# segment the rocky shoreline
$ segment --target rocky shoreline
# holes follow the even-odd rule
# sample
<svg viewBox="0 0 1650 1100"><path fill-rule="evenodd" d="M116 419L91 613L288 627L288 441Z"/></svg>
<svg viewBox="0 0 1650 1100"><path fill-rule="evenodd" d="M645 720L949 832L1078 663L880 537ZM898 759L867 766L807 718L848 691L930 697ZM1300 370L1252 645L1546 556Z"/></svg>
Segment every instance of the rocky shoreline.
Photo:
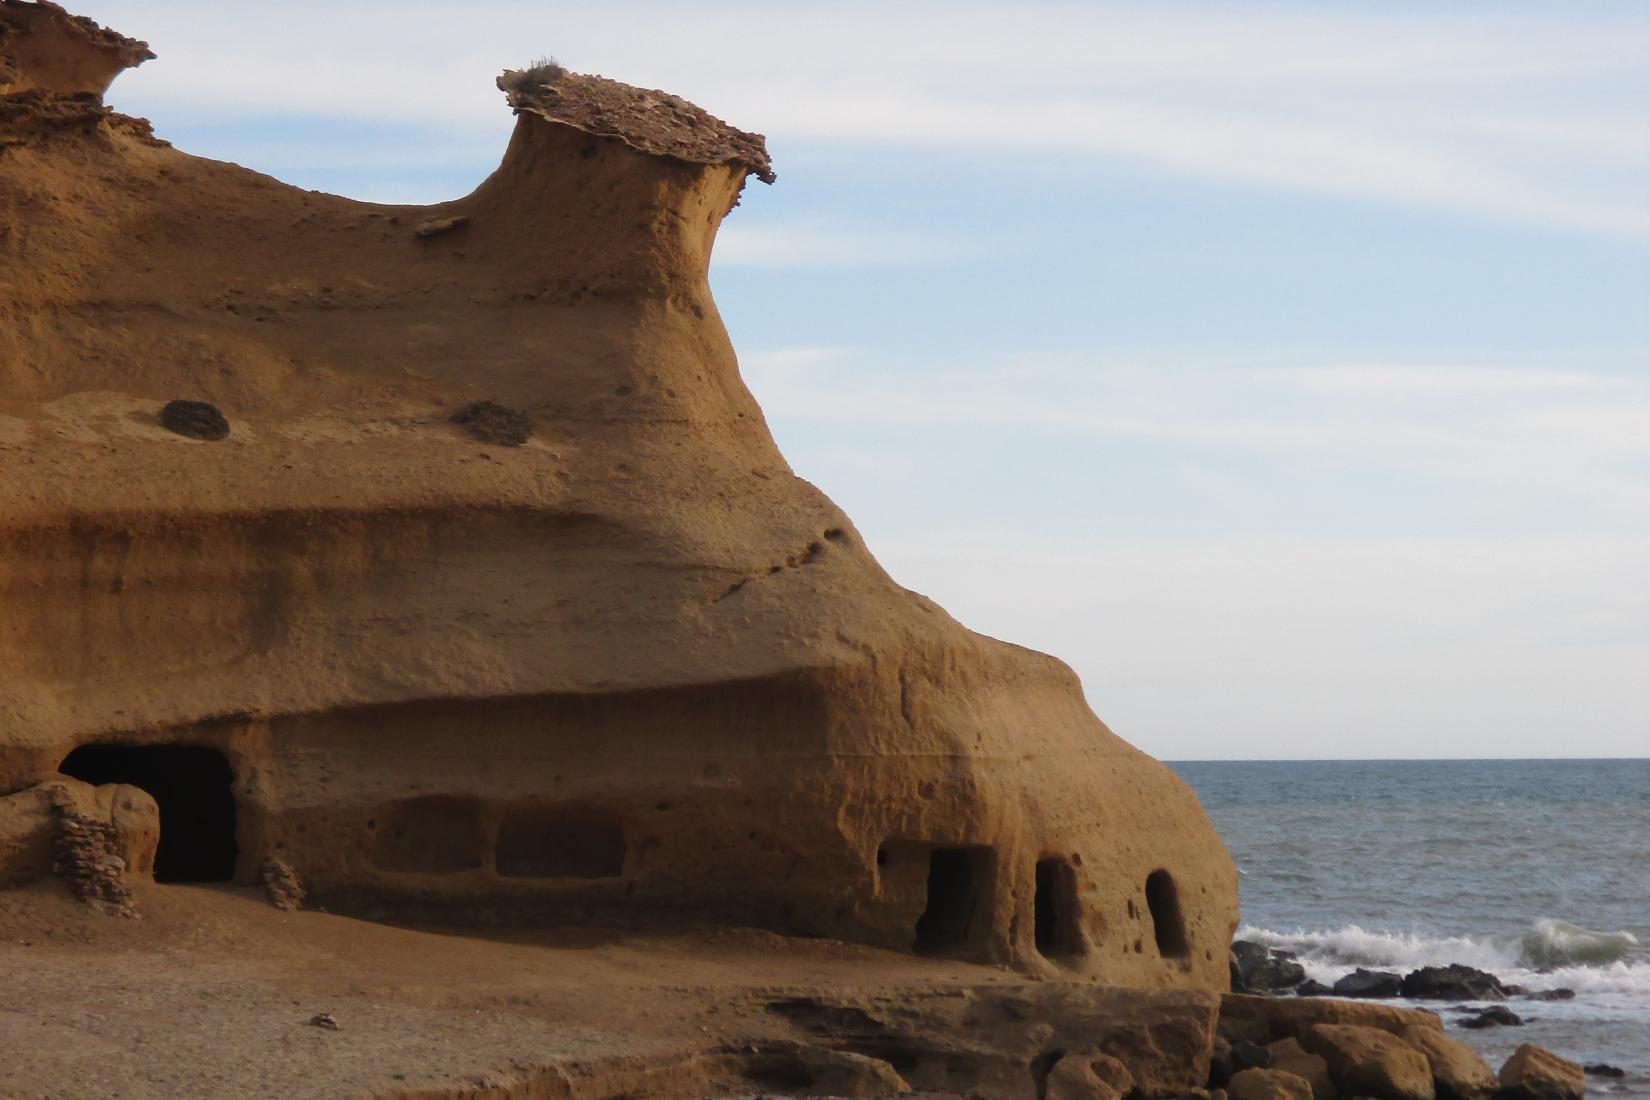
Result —
<svg viewBox="0 0 1650 1100"><path fill-rule="evenodd" d="M1406 973L1358 968L1329 985L1311 979L1295 953L1240 939L1232 944L1228 965L1234 994L1276 998L1346 998L1356 1000L1409 1000L1453 1002L1454 1026L1471 1030L1523 1026L1524 1017L1500 1001L1550 1002L1574 999L1575 990L1559 987L1539 990L1503 982L1492 973L1462 964L1420 967ZM1615 1079L1625 1076L1621 1068L1601 1063L1582 1066L1529 1043L1521 1045L1496 1074L1467 1046L1438 1034L1407 1031L1400 1037L1432 1064L1436 1078L1436 1095L1469 1098L1526 1096L1543 1100L1569 1100L1584 1094L1586 1076ZM1306 1096L1329 1100L1320 1082L1342 1083L1318 1050L1288 1039L1265 1047L1244 1041L1232 1044L1223 1062L1218 1049L1211 1077L1211 1089L1227 1084L1233 1100L1261 1100L1265 1097ZM1265 1078L1283 1091L1258 1092L1260 1078L1247 1078L1241 1087L1233 1086L1245 1073L1292 1074L1308 1088L1302 1094L1295 1081L1281 1082ZM1365 1044L1363 1051L1371 1067L1393 1057L1402 1060L1387 1043ZM1389 1075L1379 1096L1406 1097ZM1451 1080L1439 1071L1445 1063L1451 1068ZM1330 1044L1318 1037L1319 1049Z"/></svg>

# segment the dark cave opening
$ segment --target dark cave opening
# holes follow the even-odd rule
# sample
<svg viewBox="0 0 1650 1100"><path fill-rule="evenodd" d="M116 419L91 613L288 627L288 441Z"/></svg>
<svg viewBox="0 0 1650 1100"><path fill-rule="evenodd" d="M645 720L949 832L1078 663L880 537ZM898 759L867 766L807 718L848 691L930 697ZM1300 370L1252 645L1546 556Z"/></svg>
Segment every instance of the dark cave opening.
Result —
<svg viewBox="0 0 1650 1100"><path fill-rule="evenodd" d="M1155 938L1160 956L1166 958L1180 958L1189 954L1176 885L1167 870L1158 869L1149 875L1145 885L1147 905L1153 920Z"/></svg>
<svg viewBox="0 0 1650 1100"><path fill-rule="evenodd" d="M1034 919L1035 944L1039 953L1049 959L1066 959L1080 954L1082 946L1079 927L1076 868L1062 858L1048 858L1038 861L1035 868Z"/></svg>
<svg viewBox="0 0 1650 1100"><path fill-rule="evenodd" d="M224 754L207 747L174 744L152 745L90 744L73 750L58 767L61 774L95 785L118 783L139 787L156 800L160 815L160 832L154 878L161 883L225 882L233 878L238 852L236 840L236 808L232 790L233 772Z"/></svg>
<svg viewBox="0 0 1650 1100"><path fill-rule="evenodd" d="M944 953L967 944L982 891L987 884L989 850L976 848L938 848L930 851L926 907L916 923L915 951L920 954Z"/></svg>

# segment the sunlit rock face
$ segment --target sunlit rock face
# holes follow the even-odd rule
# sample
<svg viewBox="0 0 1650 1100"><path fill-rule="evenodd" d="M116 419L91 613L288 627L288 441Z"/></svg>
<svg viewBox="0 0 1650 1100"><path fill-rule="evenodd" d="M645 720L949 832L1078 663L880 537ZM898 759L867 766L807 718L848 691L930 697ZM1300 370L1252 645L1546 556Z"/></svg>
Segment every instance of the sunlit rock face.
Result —
<svg viewBox="0 0 1650 1100"><path fill-rule="evenodd" d="M501 81L518 122L499 169L468 197L426 208L373 205L296 189L248 170L179 153L99 102L113 72L150 56L145 47L40 5L6 0L0 22L0 535L0 787L18 835L0 883L46 872L26 809L40 783L141 785L159 804L158 867L174 880L224 877L250 884L270 859L290 866L313 902L348 911L472 920L715 919L1135 985L1224 987L1237 902L1231 862L1188 789L1094 718L1071 671L1052 658L974 634L884 574L847 516L787 466L743 382L705 278L717 230L750 176L774 178L763 143L671 95L571 73L509 74Z"/></svg>

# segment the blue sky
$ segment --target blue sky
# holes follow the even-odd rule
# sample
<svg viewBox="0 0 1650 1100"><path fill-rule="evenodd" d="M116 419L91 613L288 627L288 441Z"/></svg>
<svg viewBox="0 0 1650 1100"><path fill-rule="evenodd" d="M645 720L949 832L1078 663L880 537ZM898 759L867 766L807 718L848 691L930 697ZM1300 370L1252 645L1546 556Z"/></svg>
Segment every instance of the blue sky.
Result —
<svg viewBox="0 0 1650 1100"><path fill-rule="evenodd" d="M431 202L467 193L498 161L512 121L491 81L498 70L550 53L572 68L669 89L770 138L780 183L752 187L723 230L711 279L746 375L792 465L845 506L890 572L981 631L1054 652L1077 668L1094 709L1135 744L1166 758L1650 755L1650 7L1639 3L605 4L480 2L244 5L96 0L76 8L151 44L161 58L120 79L109 98L190 152L238 161L299 185L380 201Z"/></svg>

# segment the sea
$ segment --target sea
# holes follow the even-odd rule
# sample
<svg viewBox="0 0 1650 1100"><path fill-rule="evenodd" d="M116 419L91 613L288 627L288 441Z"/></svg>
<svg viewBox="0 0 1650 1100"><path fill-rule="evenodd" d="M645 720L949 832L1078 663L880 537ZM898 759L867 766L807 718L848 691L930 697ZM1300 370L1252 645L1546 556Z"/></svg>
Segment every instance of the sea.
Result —
<svg viewBox="0 0 1650 1100"><path fill-rule="evenodd" d="M1453 1002L1413 1002L1443 1015L1449 1035L1475 1047L1495 1068L1521 1044L1529 1041L1583 1064L1604 1062L1628 1071L1624 1079L1587 1078L1593 1096L1650 1097L1650 760L1585 760L1177 762L1168 765L1196 791L1240 872L1241 938L1297 953L1309 976L1327 984L1358 967L1403 972L1426 965L1467 964L1531 989L1574 989L1573 1001L1507 1001L1524 1026L1466 1030Z"/></svg>

